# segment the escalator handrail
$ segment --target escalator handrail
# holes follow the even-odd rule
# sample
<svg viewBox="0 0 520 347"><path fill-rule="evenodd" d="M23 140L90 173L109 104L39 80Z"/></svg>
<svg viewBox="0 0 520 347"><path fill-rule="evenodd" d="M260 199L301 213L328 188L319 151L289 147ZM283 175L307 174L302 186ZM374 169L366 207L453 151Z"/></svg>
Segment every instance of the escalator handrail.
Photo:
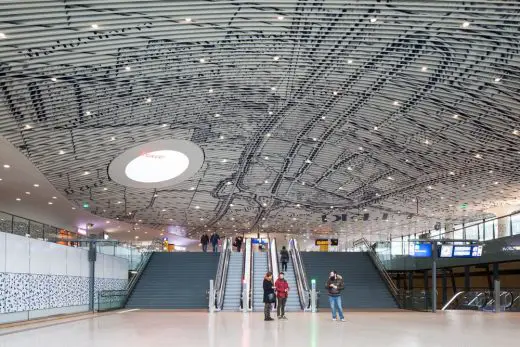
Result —
<svg viewBox="0 0 520 347"><path fill-rule="evenodd" d="M449 306L450 306L453 301L460 296L466 292L464 291L460 291L453 295L453 297L442 307L441 311L443 311L447 310Z"/></svg>
<svg viewBox="0 0 520 347"><path fill-rule="evenodd" d="M222 270L221 279L220 285L217 291L216 307L220 311L223 307L228 274L230 258L232 249L231 248L231 240L229 237L226 241L226 245L223 251L224 261Z"/></svg>
<svg viewBox="0 0 520 347"><path fill-rule="evenodd" d="M269 247L270 252L269 254L270 272L273 273L273 282L275 281L279 274L278 261L278 255L276 239L274 238L273 238L269 240Z"/></svg>
<svg viewBox="0 0 520 347"><path fill-rule="evenodd" d="M253 306L254 288L254 275L253 271L254 267L254 259L252 245L251 243L250 250L250 256L249 283L248 304L248 310L251 311L253 310Z"/></svg>
<svg viewBox="0 0 520 347"><path fill-rule="evenodd" d="M291 256L296 279L297 289L300 301L301 310L305 310L309 308L310 302L309 298L310 292L308 289L308 285L305 272L297 244L297 242L294 238L289 241L291 247L289 251Z"/></svg>

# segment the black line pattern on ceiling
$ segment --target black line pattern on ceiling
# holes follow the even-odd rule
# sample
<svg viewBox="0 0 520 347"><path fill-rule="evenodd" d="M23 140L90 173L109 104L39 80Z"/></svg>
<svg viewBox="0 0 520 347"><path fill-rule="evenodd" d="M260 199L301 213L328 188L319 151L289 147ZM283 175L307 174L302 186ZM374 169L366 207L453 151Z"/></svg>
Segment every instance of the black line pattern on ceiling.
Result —
<svg viewBox="0 0 520 347"><path fill-rule="evenodd" d="M169 224L186 226L190 236L205 229L308 232L320 227L323 213L371 214L370 221L333 225L333 229L356 236L370 228L395 235L427 229L439 220L460 221L482 218L489 207L515 203L518 194L520 85L519 27L520 4L513 1L441 1L425 3L405 1L302 1L264 2L192 1L43 2L0 4L0 134L16 145L63 194L79 205L86 201L95 214L153 225L159 229ZM190 180L169 189L157 191L121 187L109 179L106 168L112 159L134 145L167 138L190 139L205 149L206 161L199 173ZM390 213L392 225L381 221L382 213ZM463 202L469 202L470 210L457 208Z"/></svg>

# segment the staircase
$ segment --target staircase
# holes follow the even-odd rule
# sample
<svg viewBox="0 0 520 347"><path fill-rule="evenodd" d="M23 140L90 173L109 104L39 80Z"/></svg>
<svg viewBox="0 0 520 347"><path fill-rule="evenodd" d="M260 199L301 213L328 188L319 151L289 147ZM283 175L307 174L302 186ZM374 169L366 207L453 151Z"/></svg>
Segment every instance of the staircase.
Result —
<svg viewBox="0 0 520 347"><path fill-rule="evenodd" d="M254 252L253 255L253 311L263 311L264 306L263 299L263 283L264 277L268 269L268 256L267 252Z"/></svg>
<svg viewBox="0 0 520 347"><path fill-rule="evenodd" d="M188 253L177 252L179 253L154 253L132 292L126 307L131 308L166 309L185 309L208 308L208 301L206 293L209 288L209 280L214 278L218 266L219 254L198 252Z"/></svg>
<svg viewBox="0 0 520 347"><path fill-rule="evenodd" d="M297 287L294 269L292 261L290 261L287 266L287 271L284 272L285 278L288 283L289 287L289 293L288 298L286 304L286 312L293 312L302 311ZM281 262L278 269L282 269Z"/></svg>
<svg viewBox="0 0 520 347"><path fill-rule="evenodd" d="M240 304L242 287L243 255L242 253L232 252L230 255L229 265L228 270L226 284L224 295L223 311L240 311Z"/></svg>
<svg viewBox="0 0 520 347"><path fill-rule="evenodd" d="M325 284L331 270L335 270L343 277L345 284L345 289L342 293L343 307L348 309L353 308L373 308L377 309L382 308L397 308L397 305L380 274L367 253L361 252L300 252L307 273L307 277L309 281L315 278L317 290L321 292L318 303L318 307L323 308L330 307L328 300L327 290Z"/></svg>

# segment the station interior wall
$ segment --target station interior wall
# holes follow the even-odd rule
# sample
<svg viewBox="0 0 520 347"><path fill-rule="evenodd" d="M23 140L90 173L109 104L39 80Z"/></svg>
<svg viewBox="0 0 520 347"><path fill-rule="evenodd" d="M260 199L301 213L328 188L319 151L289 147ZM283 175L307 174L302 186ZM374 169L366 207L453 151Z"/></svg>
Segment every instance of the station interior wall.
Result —
<svg viewBox="0 0 520 347"><path fill-rule="evenodd" d="M43 241L13 234L0 232L0 324L5 323L40 318L53 315L86 312L89 306L89 268L88 253L86 249L71 247ZM95 291L125 289L128 281L129 260L122 258L98 253L95 269Z"/></svg>

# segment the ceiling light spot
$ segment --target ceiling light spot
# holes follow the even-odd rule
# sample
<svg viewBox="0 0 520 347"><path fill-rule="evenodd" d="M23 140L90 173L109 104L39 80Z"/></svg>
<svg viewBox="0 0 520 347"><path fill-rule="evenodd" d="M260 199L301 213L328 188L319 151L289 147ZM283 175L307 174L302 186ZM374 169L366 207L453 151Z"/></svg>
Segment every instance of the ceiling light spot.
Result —
<svg viewBox="0 0 520 347"><path fill-rule="evenodd" d="M16 201L21 201L21 198L16 198Z"/></svg>
<svg viewBox="0 0 520 347"><path fill-rule="evenodd" d="M307 184L305 182L301 182L302 186L303 185Z"/></svg>
<svg viewBox="0 0 520 347"><path fill-rule="evenodd" d="M200 209L200 206L196 205L195 208L196 209Z"/></svg>
<svg viewBox="0 0 520 347"><path fill-rule="evenodd" d="M280 15L276 18L281 21L282 19L283 21L285 17L281 15Z"/></svg>
<svg viewBox="0 0 520 347"><path fill-rule="evenodd" d="M269 157L268 156L264 156L264 160L269 160Z"/></svg>
<svg viewBox="0 0 520 347"><path fill-rule="evenodd" d="M333 207L335 206L330 206L331 209L335 208Z"/></svg>
<svg viewBox="0 0 520 347"><path fill-rule="evenodd" d="M76 207L72 207L72 210L76 210Z"/></svg>
<svg viewBox="0 0 520 347"><path fill-rule="evenodd" d="M333 95L337 96L338 94L338 92L337 91L333 91Z"/></svg>
<svg viewBox="0 0 520 347"><path fill-rule="evenodd" d="M39 187L39 184L33 184L34 187Z"/></svg>
<svg viewBox="0 0 520 347"><path fill-rule="evenodd" d="M151 103L152 100L149 96L146 100L146 103Z"/></svg>
<svg viewBox="0 0 520 347"><path fill-rule="evenodd" d="M9 169L11 166L8 164L4 164L3 166L5 169Z"/></svg>
<svg viewBox="0 0 520 347"><path fill-rule="evenodd" d="M455 114L451 117L454 119L458 119L460 116L457 114Z"/></svg>
<svg viewBox="0 0 520 347"><path fill-rule="evenodd" d="M451 171L450 170L449 175L455 175L455 172Z"/></svg>
<svg viewBox="0 0 520 347"><path fill-rule="evenodd" d="M51 198L56 200L57 198L58 197L54 196Z"/></svg>
<svg viewBox="0 0 520 347"><path fill-rule="evenodd" d="M512 133L515 135L519 135L520 133L520 131L515 129L514 131L513 129Z"/></svg>
<svg viewBox="0 0 520 347"><path fill-rule="evenodd" d="M52 204L54 203L49 201L48 204L50 205L54 205Z"/></svg>
<svg viewBox="0 0 520 347"><path fill-rule="evenodd" d="M162 124L162 127L167 127L169 125L167 124Z"/></svg>
<svg viewBox="0 0 520 347"><path fill-rule="evenodd" d="M188 17L186 19L185 17L185 22L189 23L192 22L192 19Z"/></svg>
<svg viewBox="0 0 520 347"><path fill-rule="evenodd" d="M421 69L422 72L425 72L429 69L425 66L423 66Z"/></svg>
<svg viewBox="0 0 520 347"><path fill-rule="evenodd" d="M311 164L312 162L312 161L308 159L305 161L307 164Z"/></svg>
<svg viewBox="0 0 520 347"><path fill-rule="evenodd" d="M131 71L131 67L130 66L126 66L125 69L127 71Z"/></svg>
<svg viewBox="0 0 520 347"><path fill-rule="evenodd" d="M491 174L493 173L493 170L489 170L488 173Z"/></svg>
<svg viewBox="0 0 520 347"><path fill-rule="evenodd" d="M271 87L271 88L272 91L276 91L278 89L275 87Z"/></svg>
<svg viewBox="0 0 520 347"><path fill-rule="evenodd" d="M225 163L227 162L227 159L221 159L223 160L220 162Z"/></svg>
<svg viewBox="0 0 520 347"><path fill-rule="evenodd" d="M32 194L28 191L24 193L27 195L29 195Z"/></svg>
<svg viewBox="0 0 520 347"><path fill-rule="evenodd" d="M495 79L494 77L494 82L497 83L501 81L501 78L497 77Z"/></svg>
<svg viewBox="0 0 520 347"><path fill-rule="evenodd" d="M221 135L219 138L220 140L224 140L225 138L225 137Z"/></svg>
<svg viewBox="0 0 520 347"><path fill-rule="evenodd" d="M378 127L376 126L375 125L373 129L376 131L378 130Z"/></svg>
<svg viewBox="0 0 520 347"><path fill-rule="evenodd" d="M363 147L362 148L361 146L357 148L361 151L363 151Z"/></svg>
<svg viewBox="0 0 520 347"><path fill-rule="evenodd" d="M267 137L271 137L271 133L267 133L266 136Z"/></svg>
<svg viewBox="0 0 520 347"><path fill-rule="evenodd" d="M352 64L353 62L353 60L349 60L351 59L347 60L347 64Z"/></svg>
<svg viewBox="0 0 520 347"><path fill-rule="evenodd" d="M296 208L297 206L298 208L302 206L300 204L296 204Z"/></svg>
<svg viewBox="0 0 520 347"><path fill-rule="evenodd" d="M482 157L482 155L480 154L475 154L475 156L474 157L478 159L481 159Z"/></svg>
<svg viewBox="0 0 520 347"><path fill-rule="evenodd" d="M430 184L428 187L427 185L427 189L431 190L433 188Z"/></svg>
<svg viewBox="0 0 520 347"><path fill-rule="evenodd" d="M51 80L51 81L56 82L57 82L57 78L56 77L52 77Z"/></svg>
<svg viewBox="0 0 520 347"><path fill-rule="evenodd" d="M229 181L225 184L230 185L233 183L230 181Z"/></svg>
<svg viewBox="0 0 520 347"><path fill-rule="evenodd" d="M88 175L91 173L88 171L84 171L83 175Z"/></svg>
<svg viewBox="0 0 520 347"><path fill-rule="evenodd" d="M465 21L460 25L464 28L468 28L470 26L470 22L466 21Z"/></svg>
<svg viewBox="0 0 520 347"><path fill-rule="evenodd" d="M377 18L373 17L371 19L370 17L370 22L373 23L375 23L377 20Z"/></svg>
<svg viewBox="0 0 520 347"><path fill-rule="evenodd" d="M192 191L195 190L195 186L194 188L193 186L188 189Z"/></svg>
<svg viewBox="0 0 520 347"><path fill-rule="evenodd" d="M207 61L203 58L202 57L199 61L201 62L199 63L204 63Z"/></svg>
<svg viewBox="0 0 520 347"><path fill-rule="evenodd" d="M348 166L347 169L348 171L352 171L354 169L350 166Z"/></svg>
<svg viewBox="0 0 520 347"><path fill-rule="evenodd" d="M91 111L86 111L86 115L89 116L92 114Z"/></svg>
<svg viewBox="0 0 520 347"><path fill-rule="evenodd" d="M274 61L278 61L280 58L280 56L274 56L273 59Z"/></svg>
<svg viewBox="0 0 520 347"><path fill-rule="evenodd" d="M215 116L216 118L220 117L220 114L216 113Z"/></svg>
<svg viewBox="0 0 520 347"><path fill-rule="evenodd" d="M498 185L499 183L500 182L496 181L495 180L494 185Z"/></svg>
<svg viewBox="0 0 520 347"><path fill-rule="evenodd" d="M322 116L321 119L324 120L326 119L326 116Z"/></svg>
<svg viewBox="0 0 520 347"><path fill-rule="evenodd" d="M234 207L234 204L231 204L228 206L233 207Z"/></svg>
<svg viewBox="0 0 520 347"><path fill-rule="evenodd" d="M394 180L394 178L390 176L388 176L387 179L390 180Z"/></svg>
<svg viewBox="0 0 520 347"><path fill-rule="evenodd" d="M431 142L427 139L422 142L427 145L431 144Z"/></svg>
<svg viewBox="0 0 520 347"><path fill-rule="evenodd" d="M398 101L394 101L393 104L394 106L398 106L399 104L399 102Z"/></svg>
<svg viewBox="0 0 520 347"><path fill-rule="evenodd" d="M6 35L5 34L0 32L0 39L5 39L6 37Z"/></svg>
<svg viewBox="0 0 520 347"><path fill-rule="evenodd" d="M264 183L267 184L270 182L267 180L265 180Z"/></svg>
<svg viewBox="0 0 520 347"><path fill-rule="evenodd" d="M66 154L65 153L65 151L63 150L61 150L57 153L60 155Z"/></svg>
<svg viewBox="0 0 520 347"><path fill-rule="evenodd" d="M266 207L267 205L267 203L263 203L263 206Z"/></svg>
<svg viewBox="0 0 520 347"><path fill-rule="evenodd" d="M121 204L122 202L121 201L117 201L117 204Z"/></svg>
<svg viewBox="0 0 520 347"><path fill-rule="evenodd" d="M98 24L93 24L92 23L91 28L96 29L100 28L99 27Z"/></svg>
<svg viewBox="0 0 520 347"><path fill-rule="evenodd" d="M33 128L30 124L26 124L24 127L25 130L29 130Z"/></svg>

